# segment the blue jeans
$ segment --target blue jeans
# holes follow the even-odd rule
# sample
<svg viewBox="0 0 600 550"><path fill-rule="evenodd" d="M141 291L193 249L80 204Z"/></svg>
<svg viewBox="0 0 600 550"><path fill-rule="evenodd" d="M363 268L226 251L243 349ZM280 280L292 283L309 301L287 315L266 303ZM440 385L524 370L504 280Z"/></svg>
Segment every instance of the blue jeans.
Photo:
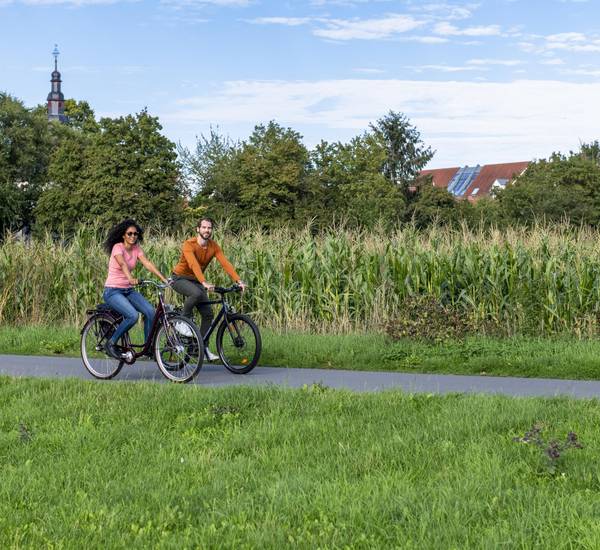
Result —
<svg viewBox="0 0 600 550"><path fill-rule="evenodd" d="M117 328L111 339L112 343L116 343L122 335L135 325L138 319L138 312L141 312L144 317L144 330L145 342L148 339L154 318L155 311L152 305L138 292L131 288L117 288L105 287L103 295L104 301L114 310L121 314L124 318Z"/></svg>

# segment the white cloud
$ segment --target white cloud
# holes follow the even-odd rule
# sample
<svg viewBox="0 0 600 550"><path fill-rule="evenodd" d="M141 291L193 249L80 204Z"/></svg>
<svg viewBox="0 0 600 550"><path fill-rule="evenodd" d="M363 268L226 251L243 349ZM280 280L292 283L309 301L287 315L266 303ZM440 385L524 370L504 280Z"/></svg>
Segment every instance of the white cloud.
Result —
<svg viewBox="0 0 600 550"><path fill-rule="evenodd" d="M313 30L313 34L320 37L335 40L351 40L356 39L369 40L387 38L396 34L403 33L413 30L424 25L424 21L420 21L408 15L394 14L389 14L383 18L369 19L336 19L322 20L326 27Z"/></svg>
<svg viewBox="0 0 600 550"><path fill-rule="evenodd" d="M522 64L522 61L518 60L512 60L490 59L472 59L467 61L467 65L486 66L492 65L509 66L516 66Z"/></svg>
<svg viewBox="0 0 600 550"><path fill-rule="evenodd" d="M407 36L402 38L403 41L410 41L422 43L427 44L439 44L446 43L449 41L447 38L432 36Z"/></svg>
<svg viewBox="0 0 600 550"><path fill-rule="evenodd" d="M389 38L394 35L405 33L424 25L426 21L419 21L408 15L388 14L384 17L371 19L341 19L321 17L281 17L277 16L261 17L248 20L248 22L254 24L294 26L298 26L312 23L312 34L319 37L337 41L358 40L372 40ZM408 40L424 43L442 43L447 39L431 36L404 37Z"/></svg>
<svg viewBox="0 0 600 550"><path fill-rule="evenodd" d="M600 77L600 68L580 68L578 69L571 69L563 71L564 73L568 74L584 76Z"/></svg>
<svg viewBox="0 0 600 550"><path fill-rule="evenodd" d="M590 38L581 33L572 32L570 33L564 33L546 36L545 50L562 50L574 52L600 52L600 39L596 38Z"/></svg>
<svg viewBox="0 0 600 550"><path fill-rule="evenodd" d="M162 4L172 5L178 7L190 7L210 5L229 7L232 6L246 7L253 3L253 0L161 0Z"/></svg>
<svg viewBox="0 0 600 550"><path fill-rule="evenodd" d="M403 68L413 70L416 72L431 71L451 73L461 72L468 71L486 71L487 69L482 67L474 66L452 66L440 64L431 64L427 65L407 66Z"/></svg>
<svg viewBox="0 0 600 550"><path fill-rule="evenodd" d="M600 52L600 38L596 35L589 36L580 32L566 32L562 33L554 34L541 37L533 37L537 42L530 40L517 43L520 48L529 53L546 54L558 51L581 53L595 53Z"/></svg>
<svg viewBox="0 0 600 550"><path fill-rule="evenodd" d="M406 113L421 132L423 139L438 151L434 162L436 166L523 160L546 157L553 151L575 149L579 142L597 139L597 120L589 114L597 111L597 99L600 95L600 83L578 83L520 80L506 83L490 82L451 82L374 79L302 81L232 81L206 95L180 100L169 113L159 113L167 131L179 137L188 135L192 144L195 135L208 130L210 124L216 124L230 133L229 128L243 128L243 132L233 138L246 138L254 124L274 119L305 134L307 145L312 146L322 139L345 140L365 130L370 123L392 109Z"/></svg>
<svg viewBox="0 0 600 550"><path fill-rule="evenodd" d="M353 69L354 72L365 74L381 74L385 72L384 70L375 68L359 68L361 67Z"/></svg>
<svg viewBox="0 0 600 550"><path fill-rule="evenodd" d="M123 0L21 0L21 3L28 5L34 6L55 5L65 4L80 7L90 5L108 5L117 3Z"/></svg>
<svg viewBox="0 0 600 550"><path fill-rule="evenodd" d="M304 17L274 17L260 17L248 20L247 21L254 24L271 24L289 26L298 26L303 25L308 23L313 19Z"/></svg>
<svg viewBox="0 0 600 550"><path fill-rule="evenodd" d="M437 3L423 4L410 8L413 11L423 13L436 18L441 18L447 20L460 20L469 18L473 15L473 11L479 7L479 4L472 3L463 5L455 5L442 2Z"/></svg>
<svg viewBox="0 0 600 550"><path fill-rule="evenodd" d="M454 36L496 36L501 34L501 29L499 25L476 26L468 27L461 29L447 22L444 22L435 24L433 29L436 34Z"/></svg>
<svg viewBox="0 0 600 550"><path fill-rule="evenodd" d="M553 58L542 61L542 65L556 66L560 65L564 65L565 63L562 59L558 58Z"/></svg>

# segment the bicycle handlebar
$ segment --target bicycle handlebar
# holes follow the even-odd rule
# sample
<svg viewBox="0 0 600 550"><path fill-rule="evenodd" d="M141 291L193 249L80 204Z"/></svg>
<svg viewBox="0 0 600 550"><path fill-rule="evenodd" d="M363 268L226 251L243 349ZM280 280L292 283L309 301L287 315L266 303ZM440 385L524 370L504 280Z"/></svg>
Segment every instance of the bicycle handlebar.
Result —
<svg viewBox="0 0 600 550"><path fill-rule="evenodd" d="M232 292L237 292L241 291L241 286L237 284L234 284L229 287L225 287L215 286L213 291L220 294L224 294ZM142 280L138 282L138 284L133 286L154 286L156 289L163 290L169 287L170 285L163 283L158 283L152 280Z"/></svg>
<svg viewBox="0 0 600 550"><path fill-rule="evenodd" d="M147 285L153 286L158 289L162 290L167 289L169 285L162 283L158 283L152 280L140 280L136 286L149 286Z"/></svg>
<svg viewBox="0 0 600 550"><path fill-rule="evenodd" d="M215 286L213 290L215 292L220 294L224 294L232 292L237 292L241 291L241 287L237 284L233 284L232 286L228 287L223 287Z"/></svg>

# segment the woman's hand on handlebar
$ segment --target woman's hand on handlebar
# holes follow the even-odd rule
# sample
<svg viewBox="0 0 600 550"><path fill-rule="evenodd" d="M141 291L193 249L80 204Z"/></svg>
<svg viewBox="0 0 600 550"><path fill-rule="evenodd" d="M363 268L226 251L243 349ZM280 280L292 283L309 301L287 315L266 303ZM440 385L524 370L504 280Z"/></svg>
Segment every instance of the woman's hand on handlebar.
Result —
<svg viewBox="0 0 600 550"><path fill-rule="evenodd" d="M132 277L130 278L129 279L129 283L134 286L137 286L140 282L138 278Z"/></svg>

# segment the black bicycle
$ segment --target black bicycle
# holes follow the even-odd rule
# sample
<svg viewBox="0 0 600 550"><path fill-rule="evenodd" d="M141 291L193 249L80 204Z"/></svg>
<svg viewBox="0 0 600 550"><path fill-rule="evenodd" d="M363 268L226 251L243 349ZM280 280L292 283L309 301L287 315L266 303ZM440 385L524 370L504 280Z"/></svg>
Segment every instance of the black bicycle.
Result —
<svg viewBox="0 0 600 550"><path fill-rule="evenodd" d="M128 331L123 335L115 347L122 358L116 359L108 355L105 350L106 343L111 337L123 318L119 313L113 310L106 304L102 304L92 309L87 310L88 318L81 331L81 357L86 368L95 377L101 379L110 379L117 375L125 364L132 365L139 357L146 356L153 357L164 376L173 382L188 382L193 379L202 367L204 352L204 347L200 331L191 320L172 311L164 299L164 289L168 286L151 281L141 281L138 286L152 286L157 290L158 298L154 321L147 341L142 344L132 344Z"/></svg>
<svg viewBox="0 0 600 550"><path fill-rule="evenodd" d="M216 342L217 352L224 366L231 372L235 374L245 374L251 371L258 363L262 348L261 336L258 327L248 315L236 312L226 299L226 294L241 291L241 287L235 284L230 287L215 287L214 292L220 295L220 299L207 301L211 304L220 304L221 307L203 338L206 347L211 336L216 328Z"/></svg>

